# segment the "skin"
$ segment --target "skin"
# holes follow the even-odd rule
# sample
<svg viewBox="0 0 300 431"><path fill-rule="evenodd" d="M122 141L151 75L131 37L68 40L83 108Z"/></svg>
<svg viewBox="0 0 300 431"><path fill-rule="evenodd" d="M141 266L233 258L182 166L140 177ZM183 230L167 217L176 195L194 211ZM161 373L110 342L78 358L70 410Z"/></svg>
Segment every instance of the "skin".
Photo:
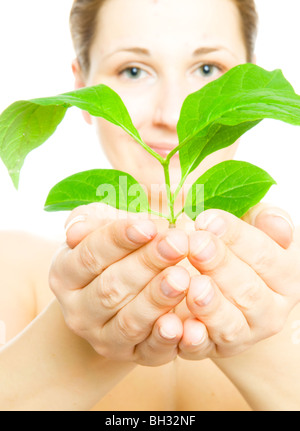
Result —
<svg viewBox="0 0 300 431"><path fill-rule="evenodd" d="M281 289L282 298L267 287L263 280L269 272L273 289L279 278L258 260L254 251L258 242L263 243L265 249L271 249L278 264L284 262L291 272L297 258L291 245L293 240L291 226L283 219L284 242L277 232L275 216L269 221L279 245L258 229L249 228L248 224L223 211L210 210L203 213L196 219L195 230L187 238L184 231L167 230L163 233L157 233L153 221L140 221L136 215L130 220L116 220L110 223L98 217L100 203L75 210L70 217L67 229L67 241L74 251L64 246L58 255L51 272L50 285L63 304L72 301L72 316L67 316L68 308L64 311L74 331L87 339L101 355L112 359L129 360L146 365L160 365L153 360L156 352L161 363L168 362L168 357L164 358L159 350L157 335L176 345L180 339L179 354L186 359L201 359L205 357L225 357L244 351L248 346L279 331L289 312L297 301L297 297L285 298L286 291ZM187 310L176 310L182 321L175 314L164 314L180 303L186 294L187 307L193 313L190 317ZM82 304L89 304L82 297L95 297L95 309L92 314L89 306L82 310ZM183 271L185 256L200 273L191 271ZM262 206L256 218L262 215L268 219L270 213ZM246 249L243 243L243 236L248 237L255 236ZM274 329L269 321L271 314L279 327ZM78 222L78 214L85 214L86 220ZM168 354L177 355L178 351L170 348ZM293 251L287 254L285 249L288 245ZM268 225L263 218L262 230ZM75 269L75 261L83 264ZM135 282L128 274L135 273ZM121 346L116 343L116 339L122 340ZM247 260L252 260L251 265L244 264ZM183 266L173 266L180 261ZM279 311L282 319L275 317ZM289 217L281 211L281 217ZM156 347L154 354L149 350ZM129 244L134 239L135 246ZM99 243L99 236L104 240Z"/></svg>
<svg viewBox="0 0 300 431"><path fill-rule="evenodd" d="M240 19L236 7L230 2L221 0L176 2L176 7L171 0L155 2L151 0L146 1L130 0L126 5L126 10L120 21L117 11L124 7L121 0L111 0L106 2L100 12L97 32L90 50L90 70L87 76L82 76L76 62L73 66L76 79L76 87L105 83L118 93L124 102L136 127L144 141L151 146L161 147L168 146L173 149L178 143L176 128L182 104L187 95L197 90L234 66L246 62L247 56L240 29ZM85 113L86 120L95 125L102 147L113 167L128 172L148 189L152 209L165 208L165 202L155 193L151 193L155 177L157 185L164 184L163 172L159 163L122 130L101 119L92 118ZM186 184L191 184L207 169L220 161L232 158L236 150L236 145L217 152L210 156L186 179ZM180 166L178 157L174 157L171 162L171 185L177 185L180 180ZM197 50L210 47L212 52L194 54ZM168 37L161 38L167 22ZM210 66L208 74L203 71L204 64ZM132 67L139 68L136 77L132 73ZM140 48L141 52L127 52L133 48ZM181 193L177 199L178 205L182 200Z"/></svg>
<svg viewBox="0 0 300 431"><path fill-rule="evenodd" d="M150 146L153 141L158 146L166 142L177 142L176 125L179 118L181 104L186 96L238 64L246 61L246 52L241 33L238 11L232 2L220 0L206 1L189 1L188 5L177 2L176 7L168 1L159 2L131 0L126 6L125 18L120 22L118 12L124 5L121 0L113 0L106 3L100 11L97 32L90 50L90 70L83 83L78 65L73 65L77 86L105 83L114 89L121 97L142 137ZM210 338L200 310L194 306L196 297L206 292L208 297L219 292L219 308L228 315L228 332L244 331L238 344L240 349L270 335L253 336L249 329L246 316L228 303L227 285L231 285L233 280L226 276L228 268L220 278L219 286L212 285L210 291L202 284L209 279L199 275L212 273L197 256L198 248L210 241L210 249L216 241L204 232L192 233L188 239L181 230L167 233L167 242L178 252L174 261L169 258L167 267L173 266L188 257L189 263L184 261L183 265L191 275L198 275L192 281L187 297L187 305L192 314L180 307L177 314L182 318L176 320L174 315L163 315L164 327L160 326L160 331L176 341L184 333L180 342L179 353L183 358L190 358L190 349L196 359L195 345L199 345ZM103 272L100 282L118 303L107 320L116 314L118 323L124 313L131 317L126 324L131 326L127 332L135 328L139 337L144 335L140 317L134 317L136 310L141 308L139 296L133 300L126 292L132 292L131 284L137 285L128 275L122 277L122 271L130 268L139 281L135 294L146 294L142 289L156 276L154 283L159 284L164 279L175 279L181 291L187 290L187 275L173 274L174 269L168 268L160 274L161 265L155 264L154 270L146 275L147 266L153 265L160 242L158 235L156 250L138 259L145 263L139 271L135 261L135 254L127 256L124 261L115 263L111 261L93 271L95 277ZM155 159L149 157L147 153L120 129L99 118L92 119L85 113L86 119L95 125L103 148L115 169L123 169L147 186L150 193L154 177L163 183L162 170ZM242 263L244 255L241 250L234 262L228 261L228 267L241 268L241 280L253 279L253 286L262 282L254 277L255 268L249 269ZM206 166L201 165L192 174L195 180L209 165L233 156L234 148L225 149L213 154ZM176 185L180 179L180 167L178 157L171 167L171 182ZM212 343L204 356L220 351L219 343ZM215 254L232 255L216 243ZM123 293L116 295L115 278L123 286ZM91 255L96 252L93 261L97 262L97 252L91 243L87 245ZM112 346L105 350L105 355L114 358ZM235 341L225 355L236 353ZM168 37L161 39L167 21L168 23ZM285 317L295 303L286 307ZM212 52L203 54L203 50L209 46ZM204 65L210 69L207 77L205 74ZM185 218L180 226L186 231ZM138 357L134 360L142 363L146 360ZM212 331L221 339L217 333L219 325ZM177 297L178 303L183 299L182 294ZM201 225L196 223L196 229L200 231ZM84 278L80 287L87 285ZM90 342L97 344L94 340L87 336ZM170 303L171 310L177 304ZM155 314L151 322L158 320ZM123 351L122 358L129 357ZM81 279L76 272L76 281ZM59 289L53 288L58 296ZM231 216L231 222L238 224ZM145 254L143 247L139 253ZM266 297L264 307L269 302ZM221 317L215 316L218 323ZM97 346L99 353L104 351ZM151 338L147 343L152 344ZM111 331L110 325L107 334Z"/></svg>
<svg viewBox="0 0 300 431"><path fill-rule="evenodd" d="M20 258L8 259L18 263L22 279L16 280L16 271L10 270L4 255L1 271L5 287L9 281L16 287L16 298L21 291L26 298L16 306L7 299L7 290L2 288L0 304L7 315L8 328L14 321L13 315L20 319L10 336L15 335L50 303L43 313L11 344L0 351L0 361L5 391L1 405L14 409L36 407L86 409L92 408L97 398L102 400L99 409L123 408L128 409L231 409L291 409L300 407L300 388L295 377L300 358L299 349L290 342L289 329L292 321L299 319L298 299L299 271L299 243L288 214L277 208L256 207L241 220L221 211L211 210L200 215L192 230L183 217L176 229L168 230L160 220L146 220L139 215L119 219L120 213L97 204L75 209L66 223L66 243L59 248L37 247L33 266L19 264L34 246L17 238L15 247L5 247L13 256L20 243L24 248ZM121 94L145 140L155 137L156 143L175 136L174 123L179 114L178 107L186 95L205 84L193 67L201 62L218 61L207 57L191 61L195 40L216 43L232 43L231 51L238 55L237 62L245 61L239 30L237 12L231 2L219 0L188 2L189 8L179 0L165 1L131 0L126 3L126 13L120 13L125 3L121 0L110 0L100 14L103 26L98 33L91 51L92 67L90 76L111 86ZM104 35L114 42L124 37L125 30L133 34L135 43L154 43L155 54L146 70L161 66L157 73L143 81L143 91L135 89L136 83L130 84L110 69L103 59ZM146 153L106 123L97 120L96 125L103 145L114 167L127 171L150 187L152 177L159 178L158 167L147 159ZM208 260L198 256L199 248L208 243L208 238L215 246L215 253ZM20 358L22 364L16 378L17 389L12 379L7 379L13 358ZM75 61L73 66L77 87L93 82L81 74ZM213 155L212 164L233 156L232 148ZM172 38L161 39L166 21L170 27ZM172 169L172 181L178 181L178 165L175 159ZM140 380L147 381L147 395L139 392ZM49 294L47 279L50 265L49 284L62 308ZM27 373L24 379L24 370L35 370L35 386ZM131 21L111 25L119 15ZM157 389L168 388L161 400L157 398ZM26 347L30 341L35 348L35 356ZM137 96L150 98L136 105ZM140 21L133 20L138 10ZM174 39L179 45L174 54ZM83 392L88 395L83 398L76 395ZM211 20L202 18L210 13ZM123 399L118 406L118 396ZM32 276L38 270L40 276Z"/></svg>
<svg viewBox="0 0 300 431"><path fill-rule="evenodd" d="M275 210L269 227L259 230L223 211L211 210L200 215L190 233L183 217L175 230L168 231L163 223L137 220L133 226L128 218L121 223L113 212L106 220L98 206L76 209L68 221L74 224L67 225L67 245L58 254L51 271L50 285L62 305L67 322L74 332L83 337L104 357L153 366L166 363L178 356L192 361L210 357L222 368L218 360L243 353L258 342L280 333L299 299L296 288L300 275L295 269L299 261L299 247L294 241L292 223L284 212ZM124 4L119 0L112 0L106 3L99 16L99 29L91 49L91 69L87 76L83 76L77 63L72 64L77 86L105 83L119 93L128 109L134 123L147 143L162 146L172 142L176 145L176 128L180 107L185 97L235 65L245 62L246 55L240 31L238 12L231 2L221 0L190 2L187 7L180 2L160 2L131 0L126 6L122 21L117 21ZM92 119L84 112L85 119L95 125L102 145L114 168L127 171L151 191L153 177L163 182L161 167L121 131L100 119ZM193 175L197 177L210 166L234 155L235 146L213 154L206 165L201 165ZM277 222L276 212L290 233L283 238L270 234ZM179 162L175 158L171 170L171 181L176 185L179 180ZM205 46L215 47L213 53L194 56L194 51ZM211 64L212 76L203 78L203 64ZM128 242L128 232L135 231L135 247ZM92 311L85 296L95 298L96 309ZM151 197L152 209L166 203ZM167 21L169 37L161 38ZM133 67L138 68L138 77L133 77ZM137 46L140 52L127 51ZM175 307L177 313L168 313ZM144 55L145 48L151 55ZM106 239L99 244L99 237ZM230 365L225 371L230 374Z"/></svg>
<svg viewBox="0 0 300 431"><path fill-rule="evenodd" d="M1 410L88 410L92 408L98 410L148 410L173 409L186 410L248 410L248 405L234 386L210 361L184 361L179 359L160 367L139 367L132 362L108 360L101 356L82 338L77 336L67 327L59 304L52 296L47 282L50 265L58 245L27 234L0 231L1 250L0 269L1 273L0 306L1 319L5 322L5 336L8 343L0 349L0 378L2 385L0 400ZM229 377L240 389L242 380L245 398L253 396L249 403L255 408L264 408L268 399L267 409L274 409L284 394L284 402L280 407L290 408L295 405L294 401L297 390L294 377L298 366L297 347L285 342L286 336L280 342L281 353L290 358L287 376L281 359L275 363L269 356L279 357L278 342L266 345L266 352L254 352L249 373L249 360L244 361L245 371L240 355L235 356L234 369L236 374ZM287 245L291 239L292 228L285 220L285 213L275 208L264 208L260 206L247 213L247 222L264 230L279 244L284 240ZM85 207L86 223L76 223L67 230L67 240L74 245L84 235L94 232L100 221L94 206ZM271 392L265 383L262 391L260 378L254 366L257 356L277 367L275 375L284 376L284 381L272 378ZM158 349L162 352L171 346L158 336ZM86 306L86 322L90 317L92 323L97 324L97 316L93 316L90 309ZM154 290L154 306L163 296L158 290ZM146 393L140 386L141 378L147 388ZM286 383L292 396L286 397ZM78 208L70 217L77 215L83 208ZM97 297L90 296L91 303L97 301ZM66 305L70 312L71 302L67 301ZM109 248L115 237L106 243ZM279 394L273 389L279 384ZM286 325L288 331L292 320ZM81 318L85 311L81 307ZM233 366L231 360L227 367ZM244 380L247 375L250 382ZM75 268L73 263L69 268ZM81 306L87 303L82 301Z"/></svg>
<svg viewBox="0 0 300 431"><path fill-rule="evenodd" d="M187 295L189 309L202 320L190 319L184 320L181 339L161 336L160 327L165 332L176 329L176 315L172 314L172 320L164 320L170 315L164 314L166 305L160 276L153 278L139 294L130 302L127 294L122 297L119 274L115 271L119 304L123 300L123 308L113 316L109 316L108 325L101 323L102 317L107 311L108 304L117 306L111 285L106 285L104 298L101 277L111 266L102 271L94 267L111 253L109 241L99 244L98 238L103 236L106 228L99 216L98 205L75 209L69 220L76 220L79 214L86 216L86 220L71 224L67 230L67 241L75 247L70 251L66 247L60 252L58 260L53 266L58 270L56 277L56 291L65 313L70 312L69 321L74 331L89 340L93 347L107 357L154 366L166 361L179 350L179 355L187 359L198 360L209 356L241 391L252 408L269 410L299 408L299 388L293 380L299 361L299 349L290 342L289 329L292 322L299 317L299 306L287 317L293 303L297 302L297 277L294 259L299 259L299 242L295 236L287 215L281 210L260 205L248 213L244 222L222 212L218 213L227 225L227 230L223 232L224 238L214 259L218 264L212 268L206 268L202 261L197 261L196 265L202 264L202 271L209 270L214 293L209 300L202 296L202 303L196 304L194 299L202 293L193 282L200 276L192 277ZM218 409L214 399L210 405L203 384L203 373L215 376L216 370L206 369L201 360L196 370L202 389L197 391L197 380L193 380L181 399L184 405L198 409ZM245 259L256 259L265 275L282 281L277 292L273 291L277 284L272 282L272 289L265 289L262 280L252 278L253 283L249 284L250 266L245 269ZM91 281L78 290L71 303L67 286L68 268L74 270L79 261L83 264L77 270L86 276L87 271ZM141 266L135 265L135 280L139 280L139 275L145 276L145 264L149 257L147 250L152 249L151 269L158 265L156 250L147 244L138 251L143 257ZM175 362L178 375L184 377L178 388L180 394L185 381L190 378L193 367L187 360L183 366L181 362ZM114 220L110 225L110 230L118 228L118 235L111 234L111 242L123 240L125 224ZM125 264L127 271L136 260L133 255L123 250L126 257L121 261L118 254L116 264ZM248 408L233 392L231 409ZM247 247L255 247L260 240L262 253L248 253L243 243L247 239ZM112 398L124 395L127 391L126 383L111 393ZM289 267L289 283L284 282L282 277L283 263ZM197 220L196 229L208 219L212 212L206 212ZM225 243L236 253L224 262ZM217 381L218 393L228 390L226 382ZM241 277L241 283L235 283L232 279L232 257L234 258L234 278ZM270 359L277 377L274 381L274 373L269 374ZM249 223L257 223L270 237ZM73 287L75 279L80 283L78 273L70 279ZM97 304L97 312L93 312L88 303ZM257 344L257 340L273 336L264 342ZM168 293L169 306L175 298ZM220 408L226 408L226 402L223 398ZM281 388L274 397L274 386ZM98 247L90 248L94 241L98 242ZM154 326L148 324L152 316ZM240 324L244 317L248 324ZM280 268L275 260L280 257ZM259 388L264 381L264 392ZM286 366L287 356L289 360L288 372ZM59 261L63 266L64 270L57 265ZM237 257L242 257L243 261L239 263ZM280 274L275 273L276 264ZM90 298L89 303L81 298ZM219 241L216 234L213 241ZM210 226L204 233L209 234ZM199 397L204 397L201 405ZM133 282L126 287L132 288ZM254 235L253 241L248 239ZM99 408L104 408L101 402Z"/></svg>

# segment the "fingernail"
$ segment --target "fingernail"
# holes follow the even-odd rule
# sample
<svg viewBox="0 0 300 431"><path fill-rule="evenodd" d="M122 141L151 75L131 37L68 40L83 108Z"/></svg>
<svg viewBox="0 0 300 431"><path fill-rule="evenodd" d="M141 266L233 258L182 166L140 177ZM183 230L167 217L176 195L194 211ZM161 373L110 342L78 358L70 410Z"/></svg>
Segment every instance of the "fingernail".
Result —
<svg viewBox="0 0 300 431"><path fill-rule="evenodd" d="M170 231L167 236L162 240L158 243L157 247L159 252L164 258L169 259L176 259L186 254L187 246L187 236L182 232L178 231L173 234Z"/></svg>
<svg viewBox="0 0 300 431"><path fill-rule="evenodd" d="M206 338L206 334L204 330L200 330L202 331L198 331L190 335L191 345L194 346L198 346L202 344Z"/></svg>
<svg viewBox="0 0 300 431"><path fill-rule="evenodd" d="M209 236L205 237L203 235L199 234L201 232L196 232L191 234L190 239L190 247L191 253L193 257L202 262L207 262L214 258L214 257L216 253L216 247L214 241Z"/></svg>
<svg viewBox="0 0 300 431"><path fill-rule="evenodd" d="M66 234L71 227L72 226L77 223L81 222L85 222L87 220L87 216L85 215L80 215L74 218L69 222L65 228L65 229Z"/></svg>
<svg viewBox="0 0 300 431"><path fill-rule="evenodd" d="M184 292L184 291L189 287L184 284L185 285L182 285L176 281L169 275L168 275L162 280L161 285L161 290L164 295L173 298L178 296Z"/></svg>
<svg viewBox="0 0 300 431"><path fill-rule="evenodd" d="M177 334L172 333L173 331L169 328L165 329L167 328L160 327L159 330L159 334L160 334L162 338L164 338L168 340L172 340L176 338L177 336Z"/></svg>
<svg viewBox="0 0 300 431"><path fill-rule="evenodd" d="M153 239L156 234L156 228L154 224L154 223L149 220L145 220L134 224L128 227L126 231L127 236L132 242L139 243L143 243L152 239Z"/></svg>
<svg viewBox="0 0 300 431"><path fill-rule="evenodd" d="M206 230L213 233L218 236L220 236L224 234L227 228L226 223L223 219L219 214L212 213L212 214L201 213L198 217L196 221L196 229Z"/></svg>
<svg viewBox="0 0 300 431"><path fill-rule="evenodd" d="M185 342L192 346L198 346L202 344L205 340L207 336L207 334L204 326L201 322L197 321L191 322L187 321L187 324L192 323L185 329L188 329L187 334L188 332L188 337Z"/></svg>
<svg viewBox="0 0 300 431"><path fill-rule="evenodd" d="M195 286L194 288L197 289L198 294L194 300L195 303L200 306L205 306L209 304L213 298L214 296L214 290L212 286L211 282L209 278L205 276L203 276L197 277L199 276L195 277L194 278L192 282Z"/></svg>
<svg viewBox="0 0 300 431"><path fill-rule="evenodd" d="M288 223L289 227L294 231L295 227L291 220L290 219L279 212L271 211L263 211L259 214L258 214L256 218L259 218L260 215L268 215L273 217L277 217L283 220ZM254 222L255 224L255 219Z"/></svg>

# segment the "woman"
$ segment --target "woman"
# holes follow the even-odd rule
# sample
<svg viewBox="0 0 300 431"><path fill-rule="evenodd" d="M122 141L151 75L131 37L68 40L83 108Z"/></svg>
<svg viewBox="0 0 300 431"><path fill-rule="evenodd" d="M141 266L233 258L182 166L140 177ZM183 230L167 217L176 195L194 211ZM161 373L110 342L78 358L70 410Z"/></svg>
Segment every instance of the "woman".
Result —
<svg viewBox="0 0 300 431"><path fill-rule="evenodd" d="M160 410L183 410L298 409L300 404L300 385L295 376L300 354L288 335L291 322L299 318L298 291L300 276L297 268L300 252L288 215L280 210L256 208L243 221L221 211L207 211L198 218L193 232L183 217L177 229L168 230L163 222L134 216L119 220L114 209L105 214L103 206L93 205L74 210L67 223L67 243L57 251L50 270L50 286L60 302L67 325L78 337L65 327L57 302L53 301L23 334L1 352L4 363L11 364L28 342L37 347L44 330L51 340L37 348L45 363L45 371L35 363L38 379L31 386L29 401L23 402L32 378L27 370L22 381L22 393L9 407L46 409L55 404L59 394L68 408L83 409L92 408L101 399L96 409ZM113 88L121 96L143 139L163 155L176 145L176 127L182 102L186 96L236 65L253 59L253 36L255 32L255 14L252 1L210 0L189 1L172 0L88 1L75 1L71 17L72 30L78 57L73 66L77 88L102 82ZM125 170L150 189L154 176L159 184L163 181L160 170L142 149L119 130L100 119L92 119L84 112L85 119L96 126L104 149L114 168ZM25 294L27 306L19 316L19 329L51 300L46 279L51 257L56 247L37 244L24 238L24 249L34 249L44 266L39 265L39 277L31 279ZM210 166L234 156L237 144L215 153L187 179L190 183ZM174 158L171 168L171 181L175 185L179 179L179 160ZM164 197L150 196L153 210L165 205ZM32 369L33 358L29 356L21 364L21 370ZM25 267L31 278L37 262ZM74 374L77 391L70 396ZM10 398L15 388L8 382ZM80 392L85 390L85 399L80 401Z"/></svg>

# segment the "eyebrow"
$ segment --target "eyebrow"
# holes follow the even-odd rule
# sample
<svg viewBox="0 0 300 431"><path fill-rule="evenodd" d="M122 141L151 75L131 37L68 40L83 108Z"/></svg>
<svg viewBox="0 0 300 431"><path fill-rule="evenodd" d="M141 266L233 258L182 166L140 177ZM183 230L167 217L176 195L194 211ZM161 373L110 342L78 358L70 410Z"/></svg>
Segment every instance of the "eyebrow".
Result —
<svg viewBox="0 0 300 431"><path fill-rule="evenodd" d="M220 46L215 46L217 47L201 47L197 49L193 52L193 56L197 56L203 54L209 54L209 53L218 51L223 50L228 50L224 47Z"/></svg>
<svg viewBox="0 0 300 431"><path fill-rule="evenodd" d="M145 48L139 47L122 47L108 53L103 57L106 58L110 57L113 55L120 52L126 52L147 56L149 57L151 54L149 50ZM198 48L194 51L192 55L195 57L199 55L209 54L210 53L223 50L229 51L226 47L220 46L203 46Z"/></svg>
<svg viewBox="0 0 300 431"><path fill-rule="evenodd" d="M139 47L123 47L119 48L110 52L103 57L106 58L110 57L115 54L121 52L126 52L138 54L148 56L150 56L150 51L147 49Z"/></svg>

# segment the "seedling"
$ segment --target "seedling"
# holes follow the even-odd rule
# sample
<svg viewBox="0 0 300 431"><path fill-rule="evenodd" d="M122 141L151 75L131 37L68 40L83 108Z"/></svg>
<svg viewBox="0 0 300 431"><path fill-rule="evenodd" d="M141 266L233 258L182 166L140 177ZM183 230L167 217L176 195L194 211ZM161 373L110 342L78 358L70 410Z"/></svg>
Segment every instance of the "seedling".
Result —
<svg viewBox="0 0 300 431"><path fill-rule="evenodd" d="M300 125L300 97L295 92L280 70L270 72L252 64L244 64L233 68L222 76L186 98L183 104L177 126L179 145L164 158L144 143L132 122L127 110L119 96L111 89L104 85L89 87L56 96L15 102L0 115L0 156L5 164L16 188L18 188L20 171L28 153L42 144L52 135L64 117L67 109L73 106L89 112L93 116L101 117L121 128L127 133L160 163L164 172L169 214L156 213L150 208L146 192L138 182L127 173L111 169L107 170L96 169L75 174L61 181L51 189L45 203L45 210L50 211L71 210L80 205L95 202L103 202L122 210L133 212L146 212L158 215L167 219L170 226L175 226L177 218L184 212L194 221L200 211L210 208L219 208L240 217L261 200L275 182L268 173L258 167L246 162L233 160L225 161L216 165L204 173L189 189L183 208L176 215L174 211L175 201L187 178L209 154L231 145L242 135L266 118L280 120L293 125ZM176 190L171 190L169 166L171 158L179 151L181 171L181 180ZM116 193L102 193L103 186L113 188ZM198 193L200 183L204 186L204 193ZM133 187L136 195L128 192Z"/></svg>

